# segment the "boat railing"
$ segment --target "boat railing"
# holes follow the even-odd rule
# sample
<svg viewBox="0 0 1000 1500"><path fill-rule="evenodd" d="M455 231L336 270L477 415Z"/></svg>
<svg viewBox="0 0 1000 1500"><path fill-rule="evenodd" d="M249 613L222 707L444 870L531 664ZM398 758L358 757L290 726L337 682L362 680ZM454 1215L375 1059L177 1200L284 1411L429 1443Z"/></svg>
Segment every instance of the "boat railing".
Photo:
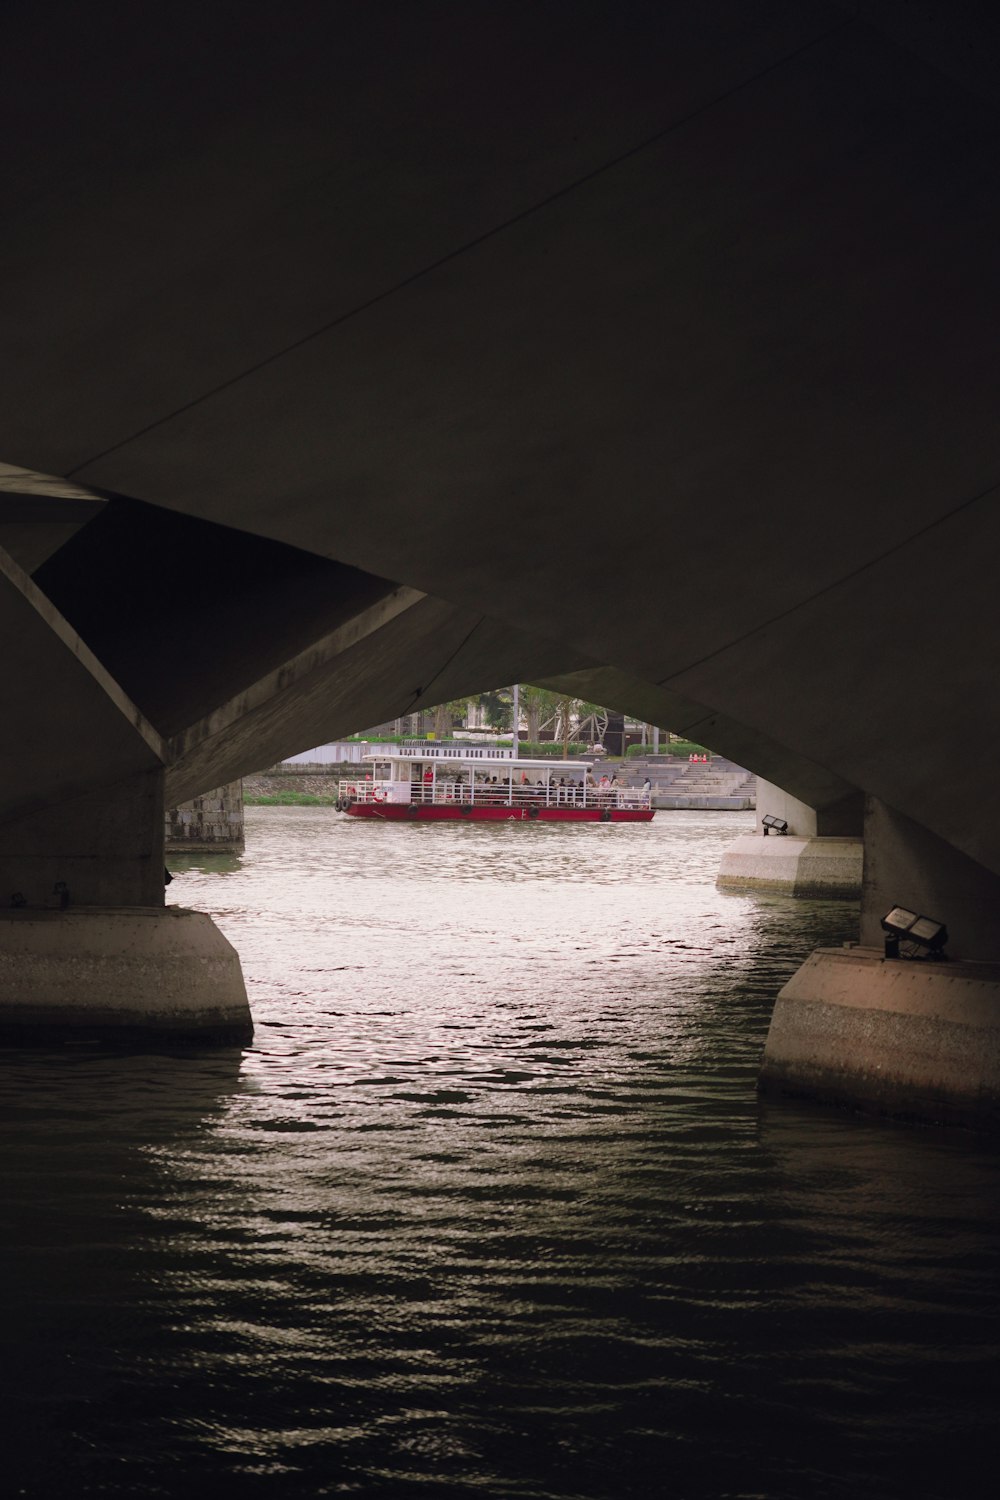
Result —
<svg viewBox="0 0 1000 1500"><path fill-rule="evenodd" d="M466 779L419 781L415 782L366 779L362 780L341 780L338 784L340 798L362 803L392 802L413 805L530 806L581 808L649 808L649 793L641 788L586 786L562 786L551 783L541 785L500 780L472 784Z"/></svg>

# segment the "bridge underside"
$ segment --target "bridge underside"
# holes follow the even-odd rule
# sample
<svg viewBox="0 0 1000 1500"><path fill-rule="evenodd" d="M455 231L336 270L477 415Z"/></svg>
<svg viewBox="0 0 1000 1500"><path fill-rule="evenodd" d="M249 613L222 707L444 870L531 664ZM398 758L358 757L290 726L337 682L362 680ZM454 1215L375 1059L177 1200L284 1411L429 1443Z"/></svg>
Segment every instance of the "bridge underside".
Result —
<svg viewBox="0 0 1000 1500"><path fill-rule="evenodd" d="M0 477L1 608L18 650L4 654L5 725L0 734L1 877L36 843L42 882L55 807L85 849L91 800L115 785L182 797L322 738L511 678L560 680L722 749L814 808L856 805L861 794L988 877L1000 872L1000 783L992 771L1000 708L986 674L1000 644L993 578L1000 540L994 400L1000 373L995 77L1000 31L979 5L718 0L658 5L541 0L490 7L394 4L200 6L39 8L14 0L5 19L6 99L19 143L6 162L0 305L9 354L0 369L4 470ZM1000 958L981 924L968 957Z"/></svg>

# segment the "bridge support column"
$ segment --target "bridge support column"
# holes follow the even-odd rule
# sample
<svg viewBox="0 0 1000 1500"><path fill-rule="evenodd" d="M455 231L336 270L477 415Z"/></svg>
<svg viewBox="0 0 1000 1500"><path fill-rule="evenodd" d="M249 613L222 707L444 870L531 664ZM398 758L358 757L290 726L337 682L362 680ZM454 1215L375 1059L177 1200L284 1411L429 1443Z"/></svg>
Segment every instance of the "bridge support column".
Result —
<svg viewBox="0 0 1000 1500"><path fill-rule="evenodd" d="M238 956L207 915L164 905L163 771L155 770L7 822L0 831L0 1037L40 1039L87 1035L114 1041L144 1036L211 1041L246 1041L253 1032Z"/></svg>
<svg viewBox="0 0 1000 1500"><path fill-rule="evenodd" d="M756 833L740 836L723 854L717 883L722 889L761 891L810 898L842 897L855 899L861 892L862 872L861 801L818 812L777 787L758 778ZM765 837L763 819L769 814L786 823L788 832Z"/></svg>
<svg viewBox="0 0 1000 1500"><path fill-rule="evenodd" d="M865 819L865 861L860 945L814 952L778 995L766 1044L760 1082L764 1091L802 1095L911 1119L989 1129L1000 1129L1000 878L924 829L870 798ZM885 958L880 920L896 904L947 923L949 959Z"/></svg>

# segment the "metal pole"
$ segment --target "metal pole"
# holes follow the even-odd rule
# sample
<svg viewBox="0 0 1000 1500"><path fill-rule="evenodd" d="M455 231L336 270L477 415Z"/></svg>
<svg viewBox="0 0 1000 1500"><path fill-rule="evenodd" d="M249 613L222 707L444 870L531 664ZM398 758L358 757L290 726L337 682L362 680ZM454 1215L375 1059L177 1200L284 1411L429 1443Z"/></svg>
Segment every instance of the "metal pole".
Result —
<svg viewBox="0 0 1000 1500"><path fill-rule="evenodd" d="M654 726L653 729L653 754L655 755L659 753L659 746L660 732L658 727Z"/></svg>
<svg viewBox="0 0 1000 1500"><path fill-rule="evenodd" d="M512 690L513 694L513 723L512 727L513 737L513 749L514 759L518 754L518 749L519 739L518 735L519 727L519 684L515 683Z"/></svg>

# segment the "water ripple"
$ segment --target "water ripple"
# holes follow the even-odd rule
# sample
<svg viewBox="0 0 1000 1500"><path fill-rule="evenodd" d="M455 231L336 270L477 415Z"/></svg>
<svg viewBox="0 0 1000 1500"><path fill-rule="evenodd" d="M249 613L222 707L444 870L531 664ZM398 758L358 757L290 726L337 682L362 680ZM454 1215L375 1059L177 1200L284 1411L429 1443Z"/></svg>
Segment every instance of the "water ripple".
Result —
<svg viewBox="0 0 1000 1500"><path fill-rule="evenodd" d="M172 895L213 912L242 954L258 1030L252 1049L183 1058L8 1051L0 1084L3 1131L5 1467L11 1493L109 1495L516 1497L534 1500L621 1500L626 1497L954 1496L956 1453L966 1475L993 1458L991 1372L999 1350L997 1158L972 1143L757 1101L753 1082L774 993L813 944L852 936L857 914L847 905L725 895L713 886L721 849L748 821L740 815L662 814L649 828L370 827L320 809L253 809L246 857L227 869L179 868Z"/></svg>

